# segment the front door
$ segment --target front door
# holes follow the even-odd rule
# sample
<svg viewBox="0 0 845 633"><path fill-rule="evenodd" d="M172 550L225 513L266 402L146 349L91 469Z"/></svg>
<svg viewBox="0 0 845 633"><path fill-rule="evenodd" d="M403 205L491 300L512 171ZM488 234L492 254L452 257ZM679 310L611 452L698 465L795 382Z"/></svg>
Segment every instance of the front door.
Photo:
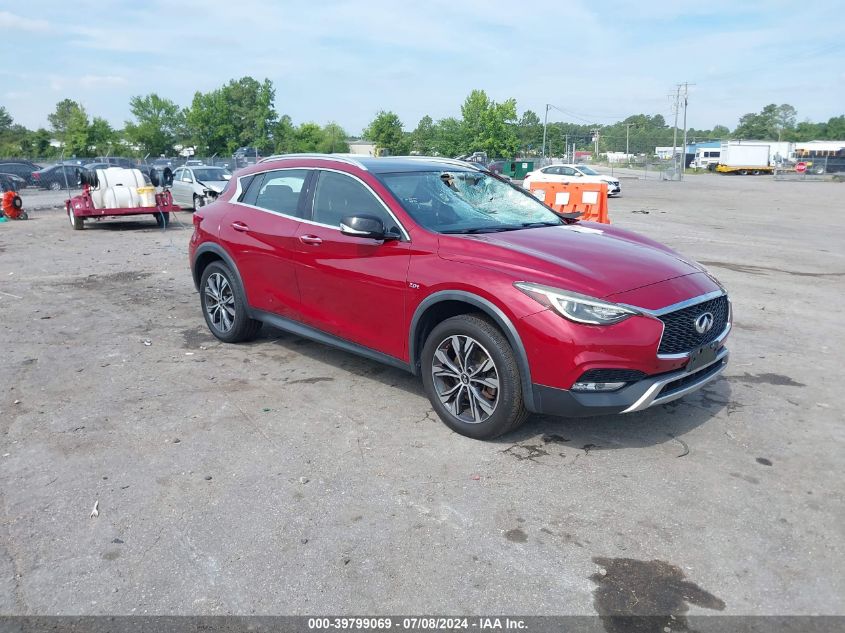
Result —
<svg viewBox="0 0 845 633"><path fill-rule="evenodd" d="M320 169L313 200L311 221L303 221L297 232L297 273L302 301L302 315L305 323L346 340L400 359L406 359L407 335L405 304L410 247L408 236L384 204L368 186L352 175ZM340 218L350 215L371 215L380 218L386 227L402 234L402 240L383 241L347 236L340 233Z"/></svg>
<svg viewBox="0 0 845 633"><path fill-rule="evenodd" d="M301 169L271 171L257 174L251 179L239 201L232 201L229 212L224 216L220 231L220 238L234 258L240 272L249 305L257 309L294 319L300 319L300 298L295 269L296 235L304 210L306 182L310 171Z"/></svg>

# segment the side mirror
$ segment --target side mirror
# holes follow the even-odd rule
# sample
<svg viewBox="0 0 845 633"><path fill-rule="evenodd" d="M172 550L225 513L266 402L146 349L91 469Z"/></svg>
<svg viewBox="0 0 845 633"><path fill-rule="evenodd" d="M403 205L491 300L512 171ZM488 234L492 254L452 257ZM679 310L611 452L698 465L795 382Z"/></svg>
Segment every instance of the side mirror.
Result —
<svg viewBox="0 0 845 633"><path fill-rule="evenodd" d="M346 236L378 240L391 240L400 239L399 235L392 232L387 232L382 222L379 218L369 215L358 215L356 216L345 216L341 219L340 228L341 233Z"/></svg>

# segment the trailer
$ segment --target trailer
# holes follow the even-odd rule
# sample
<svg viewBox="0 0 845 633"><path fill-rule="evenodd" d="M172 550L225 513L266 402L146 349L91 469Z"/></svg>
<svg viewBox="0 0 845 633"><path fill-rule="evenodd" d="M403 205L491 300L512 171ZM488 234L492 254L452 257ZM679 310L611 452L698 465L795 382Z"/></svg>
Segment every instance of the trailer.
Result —
<svg viewBox="0 0 845 633"><path fill-rule="evenodd" d="M159 227L166 228L169 223L170 213L179 211L179 207L174 204L169 188L172 183L172 171L168 168L160 172L154 169L150 172L149 184L140 170L111 167L110 168L84 171L81 175L83 189L81 194L66 200L66 210L71 227L75 230L82 230L86 220L108 217L136 215L151 215Z"/></svg>
<svg viewBox="0 0 845 633"><path fill-rule="evenodd" d="M771 163L771 146L767 143L760 143L736 141L728 141L721 144L719 160L715 165L715 171L728 174L749 175L772 174L774 169Z"/></svg>

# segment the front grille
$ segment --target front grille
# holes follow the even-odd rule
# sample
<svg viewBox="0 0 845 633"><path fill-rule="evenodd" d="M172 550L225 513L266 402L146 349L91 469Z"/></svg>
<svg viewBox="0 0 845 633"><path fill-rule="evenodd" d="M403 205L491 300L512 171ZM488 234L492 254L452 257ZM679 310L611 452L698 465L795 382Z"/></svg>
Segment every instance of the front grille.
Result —
<svg viewBox="0 0 845 633"><path fill-rule="evenodd" d="M726 364L727 360L723 359L713 364L699 370L693 373L685 375L680 378L665 385L661 390L657 397L658 398L671 395L673 393L681 390L691 384L699 382L712 374L718 371Z"/></svg>
<svg viewBox="0 0 845 633"><path fill-rule="evenodd" d="M659 354L677 354L689 352L718 338L725 328L729 317L729 305L727 296L723 295L716 298L657 317L664 323L664 331L658 351ZM714 318L713 327L704 334L699 334L695 327L695 320L706 311L712 313Z"/></svg>
<svg viewBox="0 0 845 633"><path fill-rule="evenodd" d="M576 382L612 383L613 382L634 382L638 381L646 376L644 372L626 369L593 369L584 373Z"/></svg>

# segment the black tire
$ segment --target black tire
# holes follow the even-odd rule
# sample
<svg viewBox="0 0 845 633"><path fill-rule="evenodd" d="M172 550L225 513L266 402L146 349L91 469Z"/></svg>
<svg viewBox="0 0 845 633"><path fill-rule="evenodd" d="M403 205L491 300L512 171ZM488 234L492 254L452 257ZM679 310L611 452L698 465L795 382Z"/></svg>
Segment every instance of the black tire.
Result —
<svg viewBox="0 0 845 633"><path fill-rule="evenodd" d="M748 170L742 169L743 170L739 170L738 173L740 175L748 175Z"/></svg>
<svg viewBox="0 0 845 633"><path fill-rule="evenodd" d="M206 198L203 196L199 196L195 194L193 197L193 211L195 212L199 209L207 204Z"/></svg>
<svg viewBox="0 0 845 633"><path fill-rule="evenodd" d="M224 342L233 343L248 341L254 339L261 327L262 323L249 317L244 291L231 269L224 262L214 261L203 270L200 286L200 298L202 311L208 328L215 337ZM231 321L226 329L227 324L221 308L215 311L215 305L220 306L221 303L228 305L232 309L224 311ZM216 288L222 302L218 301L214 294ZM226 288L219 283L221 279L225 280Z"/></svg>
<svg viewBox="0 0 845 633"><path fill-rule="evenodd" d="M66 208L70 224L73 230L84 230L84 219L80 217L75 216L73 212L72 206L68 205Z"/></svg>
<svg viewBox="0 0 845 633"><path fill-rule="evenodd" d="M159 228L168 228L170 221L170 212L156 212L154 215L156 223Z"/></svg>
<svg viewBox="0 0 845 633"><path fill-rule="evenodd" d="M434 409L445 424L459 434L476 439L492 439L515 429L527 419L528 413L524 405L520 371L513 351L505 336L494 324L480 314L465 314L446 319L436 326L429 335L423 347L421 369L424 388ZM444 367L440 356L435 360L438 351L447 354L457 369L455 352L455 336L462 353L468 349L470 340L479 347L473 347L465 363L460 363L461 376L452 378L446 372L435 378L433 371L441 371ZM454 392L456 388L458 393L449 407L441 399L440 392ZM492 389L481 382L494 378L498 388ZM486 358L494 364L486 373L478 370L487 363ZM493 409L489 412L480 408L480 401ZM472 387L476 397L469 393ZM467 421L468 416L476 421Z"/></svg>
<svg viewBox="0 0 845 633"><path fill-rule="evenodd" d="M49 184L49 189L53 191L58 191L62 189L62 184L58 181L54 181Z"/></svg>

